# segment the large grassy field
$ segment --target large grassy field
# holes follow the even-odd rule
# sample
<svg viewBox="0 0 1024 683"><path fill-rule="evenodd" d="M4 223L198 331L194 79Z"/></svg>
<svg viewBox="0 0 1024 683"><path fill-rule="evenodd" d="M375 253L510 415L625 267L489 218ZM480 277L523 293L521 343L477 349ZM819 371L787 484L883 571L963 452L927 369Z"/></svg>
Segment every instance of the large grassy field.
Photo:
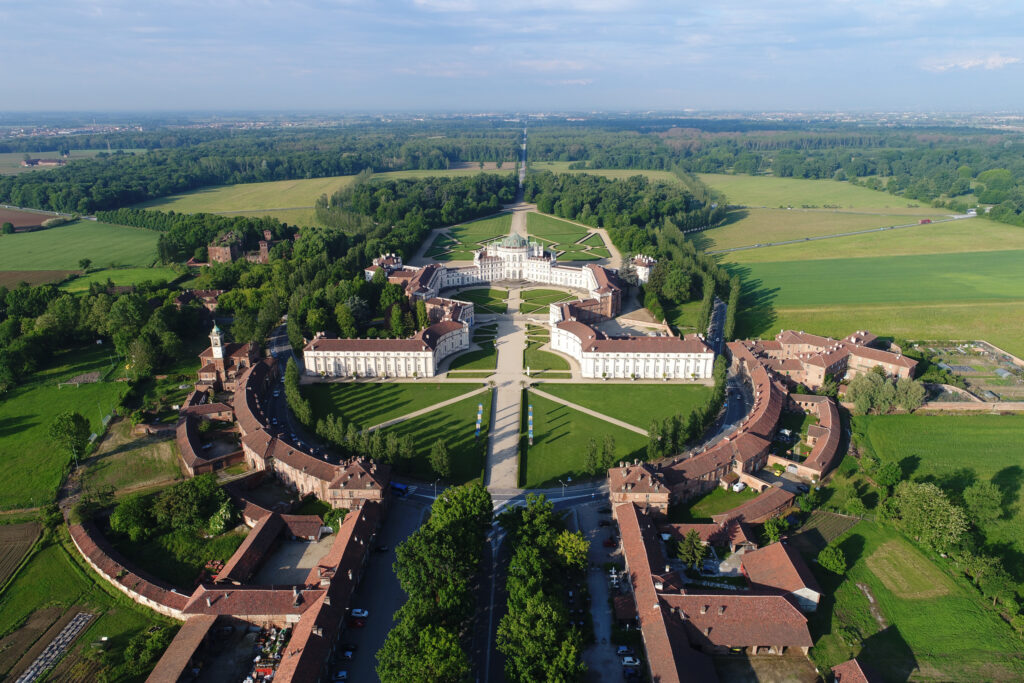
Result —
<svg viewBox="0 0 1024 683"><path fill-rule="evenodd" d="M965 416L895 415L891 416L859 416L854 418L854 428L882 461L896 461L912 480L934 481L958 501L965 488L976 481L990 481L1002 490L1004 515L985 529L986 539L993 548L1000 549L1006 568L1024 588L1024 457L1024 415L975 415Z"/></svg>
<svg viewBox="0 0 1024 683"><path fill-rule="evenodd" d="M174 628L173 622L133 603L97 576L80 561L72 558L67 549L72 547L66 531L61 530L64 545L47 539L41 548L28 562L4 594L0 606L0 635L7 636L0 644L0 654L7 666L0 674L7 674L6 669L66 610L74 605L98 616L72 646L68 657L73 657L90 648L90 644L105 635L113 648L123 648L131 637L157 625ZM2 651L8 648L16 648L10 658ZM56 677L50 680L67 680ZM24 628L27 621L31 628Z"/></svg>
<svg viewBox="0 0 1024 683"><path fill-rule="evenodd" d="M646 177L652 182L659 182L683 185L682 181L672 173L668 171L628 169L597 169L575 170L567 168L571 162L549 161L531 161L528 168L532 171L550 171L554 173L582 173L615 179L623 179L639 175Z"/></svg>
<svg viewBox="0 0 1024 683"><path fill-rule="evenodd" d="M151 208L189 213L207 212L216 213L234 212L243 214L264 215L271 209L311 209L322 194L329 195L351 183L355 176L333 176L333 177L252 183L205 188L189 192L153 200L137 205L137 208ZM376 178L389 179L471 175L482 172L512 173L512 169L481 171L477 169L459 169L455 170L402 171L375 174Z"/></svg>
<svg viewBox="0 0 1024 683"><path fill-rule="evenodd" d="M572 244L584 237L588 231L585 227L545 214L532 212L527 214L527 227L529 235L541 237L559 244Z"/></svg>
<svg viewBox="0 0 1024 683"><path fill-rule="evenodd" d="M918 222L915 216L823 210L754 208L731 210L725 225L690 235L691 240L702 249L710 251L811 237L837 234ZM830 241L826 242L813 242L807 245L807 250L822 257L837 253L848 255L845 251L835 249L839 242ZM784 247L773 247L731 254L726 258L741 260L741 255L771 253ZM916 227L896 232L917 231ZM867 235L867 239L876 239L876 235ZM921 226L939 228L941 224L932 226Z"/></svg>
<svg viewBox="0 0 1024 683"><path fill-rule="evenodd" d="M367 428L467 393L475 389L470 384L418 383L368 383L332 382L302 385L302 393L312 404L314 419L321 419L330 414L343 418L346 424L353 422L361 428Z"/></svg>
<svg viewBox="0 0 1024 683"><path fill-rule="evenodd" d="M89 460L84 476L87 485L97 490L110 486L119 492L159 486L182 478L175 439L132 435L129 420L118 420L110 429L99 447L95 456Z"/></svg>
<svg viewBox="0 0 1024 683"><path fill-rule="evenodd" d="M159 233L145 229L111 225L95 221L80 220L67 225L33 232L0 236L0 271L47 270L77 270L79 259L90 258L96 267L120 266L150 266L156 259L156 245Z"/></svg>
<svg viewBox="0 0 1024 683"><path fill-rule="evenodd" d="M435 442L441 438L445 440L453 461L452 473L450 479L451 483L460 484L480 478L486 461L492 392L486 391L413 419L407 420L384 430L402 436L410 434L416 445L416 458L410 462L400 464L399 471L425 480L433 481L435 477L429 463L429 454ZM483 407L480 437L475 437L476 412L481 403ZM472 385L462 384L463 389Z"/></svg>
<svg viewBox="0 0 1024 683"><path fill-rule="evenodd" d="M170 283L179 277L179 273L170 267L154 267L152 268L125 268L103 269L92 271L86 275L75 278L61 285L61 289L73 293L88 291L90 285L95 282L104 283L109 279L114 285L121 286L137 285L142 282L163 280Z"/></svg>
<svg viewBox="0 0 1024 683"><path fill-rule="evenodd" d="M78 411L90 421L93 432L101 432L101 413L106 416L128 389L127 383L108 381L58 388L57 383L93 371L104 373L112 366L107 348L91 345L84 348L56 353L50 364L36 373L32 380L8 392L0 401L0 459L4 464L4 486L0 487L0 510L41 505L52 501L69 457L58 450L47 434L49 424L58 413L67 410Z"/></svg>
<svg viewBox="0 0 1024 683"><path fill-rule="evenodd" d="M978 593L963 581L949 576L894 530L863 521L837 540L851 567L842 578L809 563L823 589L823 599L809 623L816 644L810 654L822 671L855 655L890 681L923 680L948 681L1016 681L1024 677L1024 658L1019 637L987 607ZM865 592L870 593L878 614L872 615L872 604Z"/></svg>
<svg viewBox="0 0 1024 683"><path fill-rule="evenodd" d="M652 421L678 415L686 416L696 408L705 404L711 395L711 388L701 385L667 384L620 384L609 385L605 383L585 384L567 384L545 383L540 388L544 391L576 404L618 419L646 430Z"/></svg>
<svg viewBox="0 0 1024 683"><path fill-rule="evenodd" d="M0 175L11 175L25 172L44 171L57 167L24 167L20 165L26 153L20 152L12 152L10 153L0 153ZM105 152L108 150L94 149L92 150L70 150L69 161L94 157L101 152ZM59 157L59 151L54 150L29 153L32 158L50 159ZM122 151L140 154L145 153L146 149L127 149Z"/></svg>
<svg viewBox="0 0 1024 683"><path fill-rule="evenodd" d="M569 476L578 479L590 476L585 470L585 453L588 441L593 436L601 447L606 433L614 436L616 447L616 460L643 457L647 441L645 437L533 394L527 394L528 399L522 410L522 436L520 472L521 485L530 488L557 485L557 480ZM529 447L527 439L527 404L532 404L534 420L534 445Z"/></svg>
<svg viewBox="0 0 1024 683"><path fill-rule="evenodd" d="M872 210L895 214L914 215L919 214L938 215L946 212L923 205L918 202L842 182L761 176L713 174L698 174L698 178L713 189L723 192L731 204L759 207L811 207Z"/></svg>

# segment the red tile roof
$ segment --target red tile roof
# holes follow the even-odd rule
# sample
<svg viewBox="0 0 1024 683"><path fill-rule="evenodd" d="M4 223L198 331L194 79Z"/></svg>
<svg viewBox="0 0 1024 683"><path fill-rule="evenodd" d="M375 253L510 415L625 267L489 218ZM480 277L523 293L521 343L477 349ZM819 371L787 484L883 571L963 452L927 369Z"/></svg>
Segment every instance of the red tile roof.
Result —
<svg viewBox="0 0 1024 683"><path fill-rule="evenodd" d="M753 551L749 551L742 556L742 566L748 578L753 585L778 589L787 593L792 593L806 588L821 593L820 588L816 580L798 553L783 542L777 542Z"/></svg>
<svg viewBox="0 0 1024 683"><path fill-rule="evenodd" d="M835 683L882 683L883 679L878 673L862 664L855 658L835 666L831 669Z"/></svg>
<svg viewBox="0 0 1024 683"><path fill-rule="evenodd" d="M300 615L307 611L325 592L319 589L300 589L286 588L267 586L228 587L215 585L201 585L193 594L183 612L188 615L197 614L230 615L241 617L261 617L266 616L275 618ZM207 598L211 602L207 606Z"/></svg>
<svg viewBox="0 0 1024 683"><path fill-rule="evenodd" d="M187 620L170 644L147 679L147 683L177 683L181 680L193 656L202 644L217 619L217 615L198 615Z"/></svg>
<svg viewBox="0 0 1024 683"><path fill-rule="evenodd" d="M754 498L727 512L711 516L714 521L723 523L733 520L741 522L758 523L778 514L782 510L789 506L795 498L795 495L780 488L773 487Z"/></svg>
<svg viewBox="0 0 1024 683"><path fill-rule="evenodd" d="M744 593L702 594L661 595L671 610L672 617L684 624L691 644L695 646L712 645L726 647L773 646L796 647L809 647L813 644L805 616L783 596Z"/></svg>
<svg viewBox="0 0 1024 683"><path fill-rule="evenodd" d="M247 582L268 553L284 527L283 521L280 515L274 513L259 520L215 578L215 582L219 583L228 582L239 584Z"/></svg>

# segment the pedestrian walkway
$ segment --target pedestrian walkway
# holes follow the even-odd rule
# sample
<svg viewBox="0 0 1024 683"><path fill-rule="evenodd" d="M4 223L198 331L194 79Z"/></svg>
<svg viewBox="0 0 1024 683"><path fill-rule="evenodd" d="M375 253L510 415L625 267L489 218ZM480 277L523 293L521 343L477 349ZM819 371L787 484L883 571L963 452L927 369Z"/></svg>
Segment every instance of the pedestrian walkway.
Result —
<svg viewBox="0 0 1024 683"><path fill-rule="evenodd" d="M522 360L526 345L525 325L509 317L498 318L498 327L496 340L497 360L497 370L493 377L496 387L492 408L491 436L487 462L487 485L489 489L517 489L519 484L518 467L521 433L521 405L523 373Z"/></svg>
<svg viewBox="0 0 1024 683"><path fill-rule="evenodd" d="M644 436L649 436L648 431L617 419L592 410L540 390L533 386L530 390L533 394L563 405L583 413Z"/></svg>
<svg viewBox="0 0 1024 683"><path fill-rule="evenodd" d="M31 683L39 678L44 673L53 667L68 648L95 616L85 612L79 612L56 636L18 679L15 683Z"/></svg>
<svg viewBox="0 0 1024 683"><path fill-rule="evenodd" d="M478 389L432 405L421 409L369 427L367 431L372 431L392 426L399 423L418 417L465 399L469 397L483 392L489 390L488 387L482 387ZM478 382L481 380L477 379L472 381Z"/></svg>

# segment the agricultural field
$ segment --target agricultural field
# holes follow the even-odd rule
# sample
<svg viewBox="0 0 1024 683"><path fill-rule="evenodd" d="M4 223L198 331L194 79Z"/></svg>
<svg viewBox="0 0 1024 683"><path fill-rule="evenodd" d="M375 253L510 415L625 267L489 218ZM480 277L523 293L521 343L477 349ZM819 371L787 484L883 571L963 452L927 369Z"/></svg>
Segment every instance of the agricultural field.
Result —
<svg viewBox="0 0 1024 683"><path fill-rule="evenodd" d="M657 182L682 185L682 181L675 175L669 171L628 169L589 169L579 170L567 168L573 162L550 161L529 161L529 171L549 171L555 173L584 173L614 179L624 179L639 175L643 176L653 183Z"/></svg>
<svg viewBox="0 0 1024 683"><path fill-rule="evenodd" d="M713 251L820 236L832 235L899 225L918 224L915 216L822 210L752 208L748 209L735 209L729 212L725 225L690 235L690 239L702 250ZM830 241L826 242L813 242L807 246L810 252L824 256L835 253L833 249L839 242ZM782 247L774 247L753 250L757 252L771 252ZM916 228L906 228L897 232L913 231L917 233L925 232ZM923 228L938 228L947 224L934 224ZM740 258L740 253L728 255L727 259ZM878 239L873 235L867 235L868 239ZM749 252L741 252L745 257Z"/></svg>
<svg viewBox="0 0 1024 683"><path fill-rule="evenodd" d="M1020 269L1024 249L953 254L935 254L765 262L734 266L751 289L747 301L758 300L738 315L738 333L740 337L773 335L782 327L841 337L852 329L868 329L877 333L911 339L985 339L1013 353L1024 353L1024 344L1019 335L1004 324L1006 320L1017 319L1024 308L1024 269Z"/></svg>
<svg viewBox="0 0 1024 683"><path fill-rule="evenodd" d="M908 215L942 215L948 212L889 194L837 181L741 175L711 174L696 174L699 179L713 189L725 194L729 204L756 207L828 208L870 210L886 213Z"/></svg>
<svg viewBox="0 0 1024 683"><path fill-rule="evenodd" d="M13 289L17 287L23 282L31 286L61 282L73 273L81 271L67 270L9 270L0 272L0 286L9 289Z"/></svg>
<svg viewBox="0 0 1024 683"><path fill-rule="evenodd" d="M704 405L711 396L711 388L703 385L679 384L634 384L616 383L610 386L606 383L582 384L559 384L551 383L540 386L544 391L563 399L620 420L642 429L648 429L652 420L660 420L677 415L687 416L695 409Z"/></svg>
<svg viewBox="0 0 1024 683"><path fill-rule="evenodd" d="M118 494L169 484L182 478L175 439L132 435L130 421L121 419L112 424L94 456L88 460L83 478L85 485L98 490L112 486Z"/></svg>
<svg viewBox="0 0 1024 683"><path fill-rule="evenodd" d="M25 156L25 152L11 152L9 153L0 153L0 175L12 175L24 172L44 171L57 167L22 167L21 163ZM91 158L102 152L108 152L104 149L93 149L91 150L71 150L68 161L75 161L76 159ZM60 154L56 149L51 151L35 152L30 153L30 157L46 159L58 158ZM146 149L125 149L125 153L145 153Z"/></svg>
<svg viewBox="0 0 1024 683"><path fill-rule="evenodd" d="M118 405L128 388L126 383L114 381L121 368L113 367L107 348L91 345L86 347L55 353L49 364L37 372L30 381L9 391L0 402L0 458L5 464L5 485L0 488L0 510L39 506L53 500L69 457L57 450L47 433L49 424L58 413L67 410L79 411L88 419L94 433L102 433L101 418ZM99 382L59 387L59 383L90 372L98 372L101 378Z"/></svg>
<svg viewBox="0 0 1024 683"><path fill-rule="evenodd" d="M41 527L38 522L28 522L19 524L4 525L0 526L0 586L4 586L13 575L25 556L39 536Z"/></svg>
<svg viewBox="0 0 1024 683"><path fill-rule="evenodd" d="M41 225L43 221L56 217L56 214L40 211L12 209L4 208L0 207L0 224L10 222L15 229L22 228L36 227Z"/></svg>
<svg viewBox="0 0 1024 683"><path fill-rule="evenodd" d="M522 313L528 313L546 312L552 303L566 302L576 300L580 297L564 291L545 289L529 289L521 292L519 310Z"/></svg>
<svg viewBox="0 0 1024 683"><path fill-rule="evenodd" d="M485 467L491 408L492 392L486 391L415 418L404 421L386 429L385 433L394 433L401 437L407 434L411 435L416 445L416 457L411 461L401 463L397 468L401 472L425 480L432 481L436 478L429 463L430 451L437 439L444 438L453 462L450 481L455 484L461 484L480 478ZM483 405L480 437L475 436L477 408ZM446 385L451 389L460 386L464 389L472 385Z"/></svg>
<svg viewBox="0 0 1024 683"><path fill-rule="evenodd" d="M835 541L850 565L845 576L841 577L821 569L813 561L808 563L821 585L824 597L816 613L810 616L809 624L815 643L810 656L822 671L855 655L883 675L886 681L925 680L1020 680L1024 673L1024 662L1019 639L965 580L948 576L934 561L893 530L864 520Z"/></svg>
<svg viewBox="0 0 1024 683"><path fill-rule="evenodd" d="M855 526L861 520L857 518L818 509L812 512L808 519L800 526L797 533L789 537L789 542L803 554L816 556L820 550Z"/></svg>
<svg viewBox="0 0 1024 683"><path fill-rule="evenodd" d="M452 296L457 299L473 303L476 314L504 314L507 310L507 301L509 294L507 290L501 289L480 288L460 291Z"/></svg>
<svg viewBox="0 0 1024 683"><path fill-rule="evenodd" d="M320 178L250 183L206 188L136 204L134 208L147 208L188 213L209 212L259 216L270 215L287 220L273 212L282 210L313 209L316 201L323 194L329 195L345 187L353 181L355 175ZM512 173L512 168L482 170L476 169L399 171L375 174L374 178L391 179L470 175L481 172L497 172Z"/></svg>
<svg viewBox="0 0 1024 683"><path fill-rule="evenodd" d="M86 292L92 283L106 283L109 279L115 286L126 286L137 285L146 281L157 281L162 280L169 283L177 279L181 274L173 268L165 267L154 267L152 268L109 268L94 270L85 275L79 276L63 283L60 288L71 293Z"/></svg>
<svg viewBox="0 0 1024 683"><path fill-rule="evenodd" d="M70 612L87 611L98 615L76 641L58 668L64 670L74 663L84 661L82 655L102 636L108 637L115 648L123 648L130 638L154 626L176 628L172 621L132 602L102 580L78 558L68 552L76 552L64 529L58 532L60 542L51 538L46 539L8 588L0 605L0 675L7 675L22 658L49 630ZM98 680L102 665L91 665L92 676L84 680ZM73 680L69 676L50 680Z"/></svg>
<svg viewBox="0 0 1024 683"><path fill-rule="evenodd" d="M889 416L858 416L854 418L853 433L863 435L858 442L869 446L882 462L897 462L911 480L932 481L942 488L955 500L959 500L963 490L976 481L990 481L1003 491L1003 515L984 529L987 543L1003 557L1005 567L1024 589L1024 566L1019 559L1024 556L1024 440L1024 415L893 415Z"/></svg>
<svg viewBox="0 0 1024 683"><path fill-rule="evenodd" d="M151 265L156 259L156 245L159 233L151 230L113 225L95 221L78 220L70 224L49 229L0 237L0 271L51 270L78 270L79 259L90 258L95 267L130 266L143 267Z"/></svg>
<svg viewBox="0 0 1024 683"><path fill-rule="evenodd" d="M302 393L311 403L314 419L321 419L330 414L343 418L345 423L354 423L361 428L367 428L473 391L474 385L420 382L412 383L377 383L331 382L302 385Z"/></svg>
<svg viewBox="0 0 1024 683"><path fill-rule="evenodd" d="M585 471L585 453L588 441L593 438L602 446L605 435L613 436L616 447L616 460L644 457L647 441L646 437L611 424L536 395L526 392L522 411L522 435L520 453L520 484L528 488L557 485L557 480L569 476L576 480L593 476ZM530 447L527 440L527 405L533 405L534 427L534 444Z"/></svg>

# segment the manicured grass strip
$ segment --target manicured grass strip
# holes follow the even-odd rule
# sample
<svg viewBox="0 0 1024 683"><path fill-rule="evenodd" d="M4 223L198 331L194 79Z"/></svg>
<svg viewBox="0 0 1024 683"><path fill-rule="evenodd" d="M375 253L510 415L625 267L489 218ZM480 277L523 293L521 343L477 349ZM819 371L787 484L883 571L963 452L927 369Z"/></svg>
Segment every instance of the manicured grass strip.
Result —
<svg viewBox="0 0 1024 683"><path fill-rule="evenodd" d="M465 244L475 244L479 242L508 234L511 229L511 213L507 212L492 217L475 220L449 228L449 233L456 239Z"/></svg>
<svg viewBox="0 0 1024 683"><path fill-rule="evenodd" d="M373 383L333 382L302 385L302 393L311 403L315 420L330 414L343 417L346 423L352 422L363 428L378 424L469 392L474 388L433 382Z"/></svg>
<svg viewBox="0 0 1024 683"><path fill-rule="evenodd" d="M88 291L90 284L95 282L106 283L108 279L116 286L126 286L135 285L147 281L161 281L172 282L181 275L172 268L160 267L152 268L125 268L97 270L64 283L59 287L63 290L74 293Z"/></svg>
<svg viewBox="0 0 1024 683"><path fill-rule="evenodd" d="M821 585L824 595L817 611L808 620L815 644L810 656L822 671L849 658L850 645L843 643L843 634L853 634L862 646L857 658L893 680L905 680L924 671L931 680L1019 680L1024 674L1019 638L963 579L955 579L944 573L943 561L923 553L894 530L864 520L836 541L850 565L844 578L820 569L814 562L807 562ZM861 586L869 591L888 627L882 628L872 615L870 603ZM941 587L943 595L929 595Z"/></svg>
<svg viewBox="0 0 1024 683"><path fill-rule="evenodd" d="M545 391L566 400L621 420L642 429L648 429L652 420L663 419L676 415L688 416L693 410L704 405L710 398L712 388L700 385L666 383L662 384L616 384L612 386L605 383L586 384L544 384L541 388Z"/></svg>
<svg viewBox="0 0 1024 683"><path fill-rule="evenodd" d="M493 344L485 342L479 344L482 348L479 350L466 352L456 357L450 365L449 370L492 370L496 369L497 354Z"/></svg>
<svg viewBox="0 0 1024 683"><path fill-rule="evenodd" d="M589 252L589 254L596 256L600 258L610 258L610 250L603 248L592 248Z"/></svg>
<svg viewBox="0 0 1024 683"><path fill-rule="evenodd" d="M4 236L0 253L0 271L11 270L76 270L80 259L89 258L96 267L119 266L148 266L156 260L156 245L159 233L151 230L113 225L95 221L80 220L64 226L31 232Z"/></svg>
<svg viewBox="0 0 1024 683"><path fill-rule="evenodd" d="M894 213L929 213L933 215L943 213L942 209L934 209L917 202L883 192L852 185L846 182L764 176L709 174L698 174L698 178L714 189L725 193L730 203L757 207L804 206L870 209L884 209Z"/></svg>
<svg viewBox="0 0 1024 683"><path fill-rule="evenodd" d="M508 293L506 290L494 289L472 289L462 291L455 295L458 299L463 301L472 302L475 306L477 313L492 313L499 314L507 312L507 303Z"/></svg>
<svg viewBox="0 0 1024 683"><path fill-rule="evenodd" d="M451 481L460 484L479 478L485 464L492 392L487 391L391 427L385 431L402 435L411 434L416 444L416 457L411 461L399 464L399 471L431 482L435 477L429 463L429 453L436 440L442 438L446 440L449 451L453 457ZM483 403L481 433L478 439L474 437L477 405Z"/></svg>
<svg viewBox="0 0 1024 683"><path fill-rule="evenodd" d="M529 368L530 374L533 375L547 371L569 371L570 367L567 361L560 356L554 353L540 350L541 343L537 342L529 342L524 352L524 368Z"/></svg>
<svg viewBox="0 0 1024 683"><path fill-rule="evenodd" d="M526 430L527 408L523 405L521 454L524 460L520 467L524 487L539 487L557 485L557 480L570 476L575 480L590 475L584 471L586 446L592 436L601 445L606 434L612 435L616 445L616 460L638 457L642 457L646 447L647 439L640 435L527 392L528 399L527 404L532 404L534 411L534 446L528 446Z"/></svg>
<svg viewBox="0 0 1024 683"><path fill-rule="evenodd" d="M587 234L588 229L546 214L532 212L527 214L527 230L530 235L562 242L574 242Z"/></svg>
<svg viewBox="0 0 1024 683"><path fill-rule="evenodd" d="M450 379L473 378L485 378L493 376L496 373L492 372L460 371L449 371Z"/></svg>
<svg viewBox="0 0 1024 683"><path fill-rule="evenodd" d="M112 368L109 351L94 345L54 354L45 368L37 372L30 381L9 391L0 402L0 462L4 463L4 486L0 486L0 509L7 509L38 506L52 501L69 457L59 450L47 434L49 425L58 413L68 410L80 412L89 420L93 433L102 432L100 411L105 416L118 405L129 387L125 382L107 381L58 388L57 383L95 370L103 376Z"/></svg>
<svg viewBox="0 0 1024 683"><path fill-rule="evenodd" d="M565 252L558 257L561 262L588 261L593 261L598 260L602 257L592 252L572 251L570 252Z"/></svg>
<svg viewBox="0 0 1024 683"><path fill-rule="evenodd" d="M602 237L600 233L595 232L590 234L587 238L580 243L592 247L604 247L606 246Z"/></svg>

